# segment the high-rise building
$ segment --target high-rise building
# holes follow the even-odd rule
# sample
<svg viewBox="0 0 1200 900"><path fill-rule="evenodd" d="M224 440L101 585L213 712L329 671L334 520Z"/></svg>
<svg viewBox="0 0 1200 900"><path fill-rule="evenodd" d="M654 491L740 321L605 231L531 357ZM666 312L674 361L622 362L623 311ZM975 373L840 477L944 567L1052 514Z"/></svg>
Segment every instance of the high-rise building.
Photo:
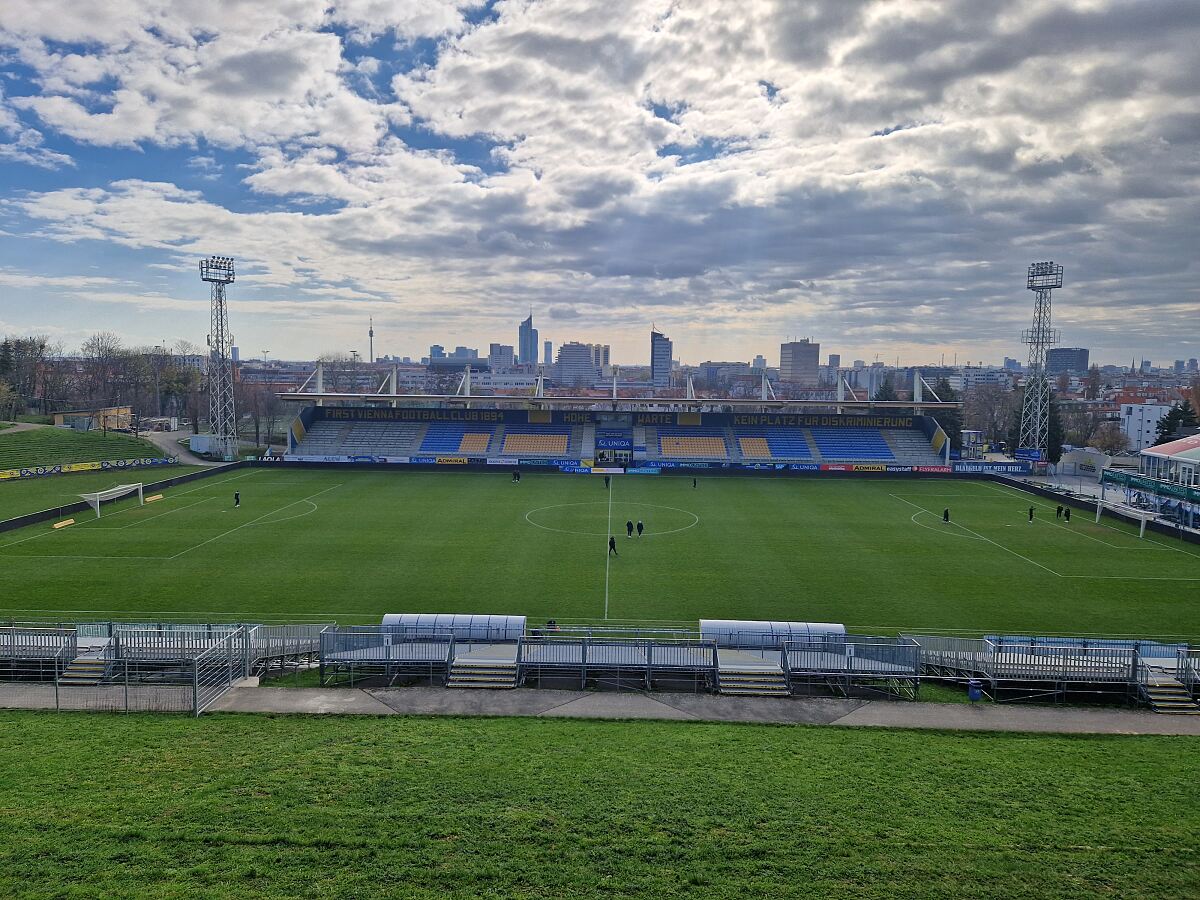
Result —
<svg viewBox="0 0 1200 900"><path fill-rule="evenodd" d="M604 367L609 364L609 346L576 342L566 342L559 346L556 367L556 380L564 385L579 386L589 386L601 377Z"/></svg>
<svg viewBox="0 0 1200 900"><path fill-rule="evenodd" d="M236 346L231 346L230 349L231 360L234 364L240 362L240 349Z"/></svg>
<svg viewBox="0 0 1200 900"><path fill-rule="evenodd" d="M780 359L780 381L816 386L819 379L819 343L806 339L781 344Z"/></svg>
<svg viewBox="0 0 1200 900"><path fill-rule="evenodd" d="M669 387L671 383L672 359L673 344L670 339L656 330L651 331L651 382L654 387Z"/></svg>
<svg viewBox="0 0 1200 900"><path fill-rule="evenodd" d="M459 345L455 347L455 349L451 356L456 359L478 359L478 350Z"/></svg>
<svg viewBox="0 0 1200 900"><path fill-rule="evenodd" d="M1195 373L1200 370L1200 361L1196 358L1190 358L1187 363L1187 371L1190 373Z"/></svg>
<svg viewBox="0 0 1200 900"><path fill-rule="evenodd" d="M1003 361L1003 369L1011 371L1020 371L1021 367L1022 367L1020 361L1006 356Z"/></svg>
<svg viewBox="0 0 1200 900"><path fill-rule="evenodd" d="M760 354L754 357L752 364L752 369L760 372L766 370L767 364L765 357Z"/></svg>
<svg viewBox="0 0 1200 900"><path fill-rule="evenodd" d="M446 357L445 348L441 345L431 345L429 351L429 359L440 359Z"/></svg>
<svg viewBox="0 0 1200 900"><path fill-rule="evenodd" d="M1122 430L1129 440L1129 450L1136 452L1154 445L1157 435L1157 427L1160 419L1170 411L1171 405L1153 401L1148 401L1138 404L1120 404L1120 421Z"/></svg>
<svg viewBox="0 0 1200 900"><path fill-rule="evenodd" d="M514 348L510 345L504 345L497 343L491 343L489 349L489 357L488 355L489 368L494 372L500 370L515 368L515 355Z"/></svg>
<svg viewBox="0 0 1200 900"><path fill-rule="evenodd" d="M828 365L832 368L840 368L841 363L840 354L834 354L830 353L828 357Z"/></svg>
<svg viewBox="0 0 1200 900"><path fill-rule="evenodd" d="M1140 366L1140 370L1142 374L1149 374L1152 369L1152 361L1148 359L1142 359Z"/></svg>
<svg viewBox="0 0 1200 900"><path fill-rule="evenodd" d="M527 319L523 320L519 327L518 354L518 362L522 365L530 367L536 367L538 355L538 330L533 327L532 310Z"/></svg>
<svg viewBox="0 0 1200 900"><path fill-rule="evenodd" d="M1046 351L1046 373L1049 377L1064 373L1085 373L1089 367L1089 350L1085 348L1051 348Z"/></svg>
<svg viewBox="0 0 1200 900"><path fill-rule="evenodd" d="M862 369L866 367L865 361L860 359L853 360L853 369Z"/></svg>
<svg viewBox="0 0 1200 900"><path fill-rule="evenodd" d="M1185 361L1181 359L1174 361L1174 374L1183 374L1185 370Z"/></svg>
<svg viewBox="0 0 1200 900"><path fill-rule="evenodd" d="M550 366L553 362L553 348L551 340L545 340L543 343L543 362L545 366Z"/></svg>

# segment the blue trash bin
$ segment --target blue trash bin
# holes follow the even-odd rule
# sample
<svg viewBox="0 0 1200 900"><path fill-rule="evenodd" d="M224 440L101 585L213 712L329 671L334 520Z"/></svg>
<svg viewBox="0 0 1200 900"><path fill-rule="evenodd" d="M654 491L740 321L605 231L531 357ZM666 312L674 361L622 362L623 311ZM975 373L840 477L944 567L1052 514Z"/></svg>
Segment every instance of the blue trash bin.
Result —
<svg viewBox="0 0 1200 900"><path fill-rule="evenodd" d="M967 691L969 702L979 702L982 698L982 685L980 681L976 679L970 679L967 683Z"/></svg>

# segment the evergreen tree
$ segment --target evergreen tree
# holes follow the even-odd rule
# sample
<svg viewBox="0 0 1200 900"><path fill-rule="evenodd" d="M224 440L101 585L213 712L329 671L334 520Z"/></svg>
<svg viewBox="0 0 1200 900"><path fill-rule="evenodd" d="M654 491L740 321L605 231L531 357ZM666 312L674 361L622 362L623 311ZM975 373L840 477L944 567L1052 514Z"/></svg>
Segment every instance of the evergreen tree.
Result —
<svg viewBox="0 0 1200 900"><path fill-rule="evenodd" d="M872 400L885 402L890 401L895 401L899 399L894 388L891 375L886 375Z"/></svg>
<svg viewBox="0 0 1200 900"><path fill-rule="evenodd" d="M1197 426L1197 415L1189 398L1185 397L1179 407L1181 415L1179 426L1182 428L1189 428Z"/></svg>
<svg viewBox="0 0 1200 900"><path fill-rule="evenodd" d="M1180 428L1184 415L1183 410L1178 406L1174 406L1161 417L1156 427L1156 433L1155 446L1171 441L1174 434Z"/></svg>
<svg viewBox="0 0 1200 900"><path fill-rule="evenodd" d="M1062 457L1063 449L1064 431L1061 417L1058 408L1058 404L1052 397L1049 404L1048 413L1047 456L1049 462L1056 465Z"/></svg>

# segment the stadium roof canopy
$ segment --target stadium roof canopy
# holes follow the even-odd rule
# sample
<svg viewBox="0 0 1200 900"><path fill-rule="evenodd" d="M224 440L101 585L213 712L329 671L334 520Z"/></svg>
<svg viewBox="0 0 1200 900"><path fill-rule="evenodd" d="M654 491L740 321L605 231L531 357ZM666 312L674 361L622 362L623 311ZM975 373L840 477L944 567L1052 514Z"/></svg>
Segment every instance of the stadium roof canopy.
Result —
<svg viewBox="0 0 1200 900"><path fill-rule="evenodd" d="M719 411L724 408L748 412L819 412L833 409L905 414L915 411L922 413L962 408L961 402L843 400L831 399L764 399L619 397L536 397L528 395L444 395L297 391L279 393L280 399L300 403L393 406L438 406L472 408L624 410L628 411Z"/></svg>
<svg viewBox="0 0 1200 900"><path fill-rule="evenodd" d="M1141 455L1188 461L1200 462L1200 433L1141 450Z"/></svg>

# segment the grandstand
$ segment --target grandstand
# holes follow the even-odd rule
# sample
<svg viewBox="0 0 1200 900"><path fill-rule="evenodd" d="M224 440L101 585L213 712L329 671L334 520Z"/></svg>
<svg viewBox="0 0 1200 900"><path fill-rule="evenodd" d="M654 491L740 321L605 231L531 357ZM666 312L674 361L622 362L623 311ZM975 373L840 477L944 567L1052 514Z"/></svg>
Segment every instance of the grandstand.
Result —
<svg viewBox="0 0 1200 900"><path fill-rule="evenodd" d="M770 463L810 465L877 464L908 466L939 466L945 462L934 444L941 433L933 419L922 417L732 415L723 413L607 413L602 421L591 413L523 410L421 410L357 408L304 409L293 427L294 440L287 456L299 459L335 461L429 462L444 457L471 462L494 458L509 460L561 460L570 465L617 450L630 454L632 464L685 466L689 463L729 465Z"/></svg>

